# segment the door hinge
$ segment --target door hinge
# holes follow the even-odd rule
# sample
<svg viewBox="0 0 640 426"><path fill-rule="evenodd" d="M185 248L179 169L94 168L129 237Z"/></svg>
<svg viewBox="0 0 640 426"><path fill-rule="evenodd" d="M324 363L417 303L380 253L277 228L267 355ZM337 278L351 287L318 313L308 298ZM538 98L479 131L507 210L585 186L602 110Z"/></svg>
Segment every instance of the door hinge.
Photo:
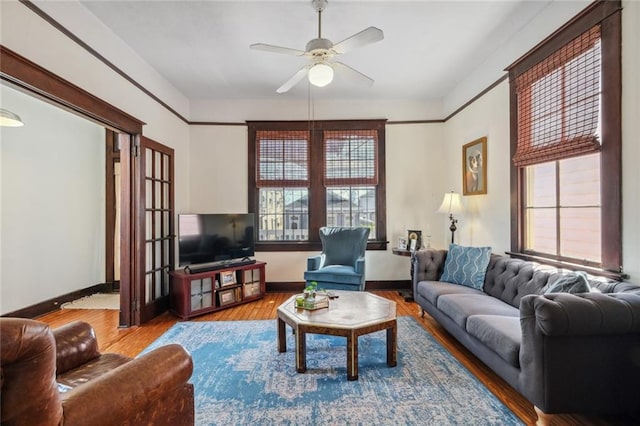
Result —
<svg viewBox="0 0 640 426"><path fill-rule="evenodd" d="M140 145L135 143L131 145L131 153L133 157L138 157L140 154Z"/></svg>
<svg viewBox="0 0 640 426"><path fill-rule="evenodd" d="M139 307L137 299L134 299L132 302L132 312L137 312L139 309Z"/></svg>

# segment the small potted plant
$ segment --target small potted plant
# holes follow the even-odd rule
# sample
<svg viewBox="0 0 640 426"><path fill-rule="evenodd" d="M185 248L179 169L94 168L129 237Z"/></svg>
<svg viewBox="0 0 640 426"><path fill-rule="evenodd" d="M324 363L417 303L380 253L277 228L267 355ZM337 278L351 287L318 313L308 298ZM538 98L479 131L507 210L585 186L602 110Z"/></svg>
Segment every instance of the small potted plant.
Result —
<svg viewBox="0 0 640 426"><path fill-rule="evenodd" d="M305 299L315 299L317 288L317 282L313 281L312 281L305 287L304 292Z"/></svg>

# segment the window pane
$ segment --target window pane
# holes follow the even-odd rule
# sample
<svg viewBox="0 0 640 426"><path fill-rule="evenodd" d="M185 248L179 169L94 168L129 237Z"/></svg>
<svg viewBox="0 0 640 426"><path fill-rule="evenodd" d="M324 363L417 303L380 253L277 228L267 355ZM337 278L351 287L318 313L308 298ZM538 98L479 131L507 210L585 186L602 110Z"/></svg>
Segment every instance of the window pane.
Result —
<svg viewBox="0 0 640 426"><path fill-rule="evenodd" d="M555 161L526 167L526 179L527 185L526 202L526 206L531 207L547 207L556 206L556 168Z"/></svg>
<svg viewBox="0 0 640 426"><path fill-rule="evenodd" d="M600 208L562 208L560 211L561 235L560 245L561 249L560 255L566 257L595 262L600 262L601 256L601 225Z"/></svg>
<svg viewBox="0 0 640 426"><path fill-rule="evenodd" d="M367 227L371 229L369 239L376 239L376 194L375 187L371 186L365 187L331 187L327 188L327 213L326 222L327 226Z"/></svg>
<svg viewBox="0 0 640 426"><path fill-rule="evenodd" d="M564 207L587 206L597 207L601 205L600 178L600 154L598 153L559 161L560 205Z"/></svg>
<svg viewBox="0 0 640 426"><path fill-rule="evenodd" d="M526 216L526 228L525 245L526 249L543 253L556 254L557 250L556 239L556 208L544 208L542 209L527 209Z"/></svg>
<svg viewBox="0 0 640 426"><path fill-rule="evenodd" d="M259 195L259 241L277 241L286 240L305 241L309 239L308 199L308 188L261 188Z"/></svg>
<svg viewBox="0 0 640 426"><path fill-rule="evenodd" d="M600 262L601 249L600 240L601 236L600 165L600 153L596 153L527 167L526 174L527 202L525 248L534 251L579 260L585 260L596 263ZM560 220L556 230L556 214L559 210ZM556 187L560 189L556 198ZM556 163L558 171L556 184Z"/></svg>

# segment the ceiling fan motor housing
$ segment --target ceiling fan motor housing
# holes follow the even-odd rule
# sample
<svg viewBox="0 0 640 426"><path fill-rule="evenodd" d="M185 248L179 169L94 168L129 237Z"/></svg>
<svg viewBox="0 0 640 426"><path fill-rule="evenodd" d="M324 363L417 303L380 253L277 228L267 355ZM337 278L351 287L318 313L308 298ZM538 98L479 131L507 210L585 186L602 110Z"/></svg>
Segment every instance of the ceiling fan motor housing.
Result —
<svg viewBox="0 0 640 426"><path fill-rule="evenodd" d="M326 0L312 0L312 6L317 12L321 12L326 8L328 1Z"/></svg>
<svg viewBox="0 0 640 426"><path fill-rule="evenodd" d="M312 56L316 60L325 60L331 57L330 50L333 46L333 44L330 40L322 38L317 38L309 41L306 46L306 52Z"/></svg>

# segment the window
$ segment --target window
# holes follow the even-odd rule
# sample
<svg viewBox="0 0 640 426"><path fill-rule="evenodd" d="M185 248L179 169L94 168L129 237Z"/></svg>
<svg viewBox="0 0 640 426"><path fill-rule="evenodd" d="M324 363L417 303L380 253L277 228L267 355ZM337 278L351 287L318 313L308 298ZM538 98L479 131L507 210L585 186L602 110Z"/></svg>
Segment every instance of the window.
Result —
<svg viewBox="0 0 640 426"><path fill-rule="evenodd" d="M524 178L526 189L524 221L527 227L525 234L525 252L551 254L563 258L579 261L585 264L599 267L601 262L601 204L600 181L600 153L532 165L525 168Z"/></svg>
<svg viewBox="0 0 640 426"><path fill-rule="evenodd" d="M621 272L621 149L620 104L621 83L620 68L620 23L619 2L596 2L553 35L510 67L512 141L511 150L513 159L511 181L518 199L512 205L512 249L516 254L570 263L617 273Z"/></svg>
<svg viewBox="0 0 640 426"><path fill-rule="evenodd" d="M384 120L365 120L361 121L271 122L249 122L249 211L257 212L257 250L314 250L319 248L319 227L324 226L365 226L371 229L368 249L386 249L384 163Z"/></svg>

